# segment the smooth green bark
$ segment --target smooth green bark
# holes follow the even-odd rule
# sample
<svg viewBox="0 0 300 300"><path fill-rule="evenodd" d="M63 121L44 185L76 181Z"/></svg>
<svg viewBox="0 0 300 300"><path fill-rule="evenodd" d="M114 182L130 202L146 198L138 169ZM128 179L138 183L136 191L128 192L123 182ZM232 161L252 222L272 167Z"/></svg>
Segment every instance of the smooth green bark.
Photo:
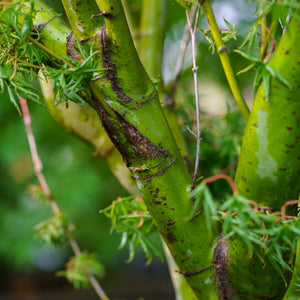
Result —
<svg viewBox="0 0 300 300"><path fill-rule="evenodd" d="M300 37L300 22L294 19L290 23L286 32L269 64L274 69L287 79L291 86L290 88L276 79L271 79L271 87L268 102L266 98L263 82L254 98L254 105L247 126L243 141L240 159L236 176L236 182L239 193L250 199L255 200L259 206L269 208L274 212L279 210L286 201L298 199L300 188L300 145L299 141L300 133L300 65L298 45ZM244 295L251 293L261 297L274 297L271 299L282 299L287 287L277 271L268 264L265 268L255 256L247 260L247 250L239 245L235 246L233 241L229 246L228 254L239 252L233 259L228 259L229 271L234 288ZM297 207L293 206L287 212L295 216L297 212ZM241 296L241 299L255 299L255 296ZM287 272L286 277L290 278L291 274ZM255 286L255 293L252 292Z"/></svg>
<svg viewBox="0 0 300 300"><path fill-rule="evenodd" d="M151 78L160 78L160 87L164 86L161 77L163 61L163 53L165 33L165 26L167 14L167 0L156 0L152 1L144 0L142 3L142 10L141 15L137 50L142 63ZM169 269L177 300L188 300L197 299L184 277L176 272L177 267L172 256L166 246L164 244L165 253L168 263ZM178 122L175 109L169 105L163 108L163 110L171 129L182 156L187 158L187 148L181 131ZM161 92L159 95L162 103L165 95Z"/></svg>
<svg viewBox="0 0 300 300"><path fill-rule="evenodd" d="M153 1L144 0L142 8L140 30L139 36L138 47L138 52L140 56L142 62L147 72L151 77L156 78L161 75L161 69L163 53L163 46L165 34L165 19L167 4L167 0L151 0Z"/></svg>
<svg viewBox="0 0 300 300"><path fill-rule="evenodd" d="M141 194L159 230L166 242L177 264L182 271L191 272L191 276L187 276L189 282L196 291L199 297L213 297L214 291L212 269L192 275L193 271L211 266L211 257L202 254L212 252L212 238L203 231L206 225L203 219L199 217L189 222L189 218L192 208L192 202L189 196L189 190L191 179L187 171L165 118L158 100L158 96L153 97L154 87L150 79L142 67L132 43L120 1L97 1L101 10L115 15L111 18L105 18L106 28L101 37L102 53L103 67L105 63L117 72L113 74L108 73L106 79L102 81L103 90L101 92L105 100L115 110L117 120L106 115L103 111L99 113L104 124L123 156L136 181ZM195 235L195 228L199 228L199 234Z"/></svg>

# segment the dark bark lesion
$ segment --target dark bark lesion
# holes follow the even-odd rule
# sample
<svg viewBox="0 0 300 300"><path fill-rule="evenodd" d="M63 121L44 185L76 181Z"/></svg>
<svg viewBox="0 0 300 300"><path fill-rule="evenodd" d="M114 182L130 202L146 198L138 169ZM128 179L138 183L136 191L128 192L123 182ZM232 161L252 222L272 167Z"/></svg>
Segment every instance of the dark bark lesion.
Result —
<svg viewBox="0 0 300 300"><path fill-rule="evenodd" d="M115 146L121 154L126 165L132 173L135 179L146 179L157 176L163 175L166 170L177 160L172 156L170 152L162 147L155 144L148 138L145 136L121 114L112 108L115 115L114 117L109 116L103 108L95 100L94 103L95 107L105 129Z"/></svg>
<svg viewBox="0 0 300 300"><path fill-rule="evenodd" d="M101 50L102 64L105 69L106 67L105 76L109 81L112 89L117 96L117 100L123 104L125 104L127 108L132 109L137 109L150 100L155 98L159 95L155 88L147 95L142 96L138 99L134 99L125 93L124 89L120 85L120 81L117 75L117 69L115 64L111 58L112 46L112 41L107 35L106 27L103 25L99 34L99 38Z"/></svg>
<svg viewBox="0 0 300 300"><path fill-rule="evenodd" d="M234 290L230 281L229 278L227 269L228 265L227 263L228 259L227 260L228 252L228 241L222 239L222 234L215 246L213 254L213 260L212 264L213 264L215 280L219 298L221 300L228 300L233 299L233 292Z"/></svg>

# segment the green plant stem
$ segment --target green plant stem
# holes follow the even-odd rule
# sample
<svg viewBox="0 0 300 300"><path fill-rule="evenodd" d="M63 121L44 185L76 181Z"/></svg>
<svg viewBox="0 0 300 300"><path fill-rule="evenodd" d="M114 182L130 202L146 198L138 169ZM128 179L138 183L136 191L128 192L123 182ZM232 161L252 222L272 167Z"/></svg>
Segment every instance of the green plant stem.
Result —
<svg viewBox="0 0 300 300"><path fill-rule="evenodd" d="M239 87L236 78L235 74L233 70L227 50L226 46L223 41L217 24L214 15L211 5L210 0L204 0L202 4L204 9L211 32L222 64L227 80L233 95L238 106L242 114L246 121L248 120L250 112Z"/></svg>
<svg viewBox="0 0 300 300"><path fill-rule="evenodd" d="M135 44L136 47L138 43L140 37L138 33L139 31L139 26L138 22L134 17L133 13L130 6L133 5L135 5L129 0L121 0L124 8L124 10L129 28ZM151 2L150 0L149 2Z"/></svg>
<svg viewBox="0 0 300 300"><path fill-rule="evenodd" d="M244 134L240 157L235 180L238 192L242 195L257 202L258 206L271 209L274 213L279 211L286 201L298 199L300 188L300 161L299 157L300 149L299 139L300 125L299 119L300 105L300 68L298 46L300 38L300 24L299 19L294 18L290 22L286 31L269 63L270 67L284 77L289 82L290 88L275 78L271 78L269 100L266 100L265 82L261 83L255 95L253 108ZM244 260L247 255L247 249L240 248L237 260L244 263L233 265L232 274L239 274L239 282L249 281L249 285L241 286L236 280L235 289L244 292L250 291L252 286L256 286L257 294L263 296L272 296L276 299L282 299L287 286L285 281L289 282L291 273L286 272L284 281L281 276L274 276L276 270L270 266L264 267L255 255L251 260ZM297 216L297 205L288 207L288 215ZM289 251L286 251L284 259L293 268L293 263ZM251 268L256 276L250 276L241 270ZM229 246L234 252L237 248L231 244ZM269 277L271 281L265 280Z"/></svg>
<svg viewBox="0 0 300 300"><path fill-rule="evenodd" d="M167 0L153 0L155 1L144 0L142 3L142 10L140 23L138 45L137 49L141 60L147 72L151 78L155 78L159 77L162 71L161 68L163 61L164 38L165 34L165 27L167 12ZM195 295L186 281L184 277L175 272L177 267L171 254L165 243L163 241L164 250L173 284L177 300L188 300L195 299ZM187 146L185 142L176 117L176 113L173 105L166 105L164 108L164 113L170 126L177 144L181 149L181 154L186 157L188 156ZM160 86L164 85L163 84L161 77L160 78ZM164 97L161 93L160 96Z"/></svg>
<svg viewBox="0 0 300 300"><path fill-rule="evenodd" d="M211 235L200 229L205 226L205 220L201 215L191 220L192 200L189 196L190 177L161 108L154 85L145 71L139 59L127 25L121 1L99 1L97 3L103 16L106 26L101 29L100 34L96 37L99 42L102 59L101 66L107 69L104 77L94 82L100 94L94 93L97 102L100 95L113 111L116 116L109 116L99 103L96 109L110 137L122 155L125 162L137 184L138 188L162 236L166 242L178 266L183 272L192 287L199 298L216 299L216 294L213 279L213 270L211 266L211 256L214 243L215 235ZM77 25L71 23L72 27Z"/></svg>
<svg viewBox="0 0 300 300"><path fill-rule="evenodd" d="M40 83L46 104L50 112L53 116L61 125L66 130L72 133L93 147L95 155L100 155L108 164L114 174L125 188L132 194L136 194L137 190L131 177L129 172L124 163L121 156L111 142L102 126L97 113L87 103L83 108L69 101L68 109L63 102L54 106L55 100L55 96L53 93L53 88L51 79L45 78L40 73ZM44 46L49 54L56 53L59 59L67 57L66 38L71 33L71 29L63 22L59 16L53 19L57 15L43 2L39 0L34 0L35 5L39 10L34 21L35 25L46 23L50 19L52 19L43 29L40 33L40 42L36 43L37 47ZM96 12L89 11L91 15ZM89 85L93 86L92 81Z"/></svg>
<svg viewBox="0 0 300 300"><path fill-rule="evenodd" d="M163 54L162 47L164 41L165 31L165 20L167 1L165 0L144 0L142 4L142 8L140 28L140 36L138 44L138 51L142 62L149 75L153 78L157 78L161 73L162 58Z"/></svg>
<svg viewBox="0 0 300 300"><path fill-rule="evenodd" d="M261 19L260 22L260 58L262 61L265 55L268 44L267 31L267 18L266 14L264 14Z"/></svg>

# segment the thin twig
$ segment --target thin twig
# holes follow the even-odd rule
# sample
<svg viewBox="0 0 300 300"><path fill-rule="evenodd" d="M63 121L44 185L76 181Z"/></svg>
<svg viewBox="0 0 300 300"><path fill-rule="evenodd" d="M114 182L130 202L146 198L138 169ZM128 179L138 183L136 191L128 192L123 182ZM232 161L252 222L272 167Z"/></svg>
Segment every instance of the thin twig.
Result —
<svg viewBox="0 0 300 300"><path fill-rule="evenodd" d="M196 49L196 36L199 17L199 8L196 9L196 14L194 22L192 25L193 19L191 19L191 15L187 10L186 12L186 16L192 44L192 51L193 67L192 69L194 77L195 99L196 109L197 129L197 133L196 137L197 145L195 165L194 173L191 187L192 191L195 188L197 177L199 165L200 151L201 139L200 116L199 94L198 81L198 75L197 77L198 68L196 62L196 58L197 54Z"/></svg>
<svg viewBox="0 0 300 300"><path fill-rule="evenodd" d="M28 141L29 145L35 173L37 177L40 184L41 188L49 203L51 207L53 212L57 216L62 214L55 200L47 182L44 176L43 171L42 163L38 153L34 135L32 129L31 122L31 118L26 99L19 97L21 107ZM97 280L90 270L87 270L87 274L93 288L98 295L101 300L110 300L105 293ZM67 234L69 242L74 253L77 257L81 255L80 249L75 239L73 238L70 230ZM70 223L69 228L73 227Z"/></svg>
<svg viewBox="0 0 300 300"><path fill-rule="evenodd" d="M176 62L175 71L175 75L174 80L172 84L171 91L169 95L166 100L166 105L171 106L173 106L174 102L175 93L177 89L180 75L181 73L185 57L186 52L190 39L190 29L188 24L186 24L184 33L182 41L181 41L179 54ZM193 20L195 16L196 10L196 6L193 6L191 10L190 19Z"/></svg>
<svg viewBox="0 0 300 300"><path fill-rule="evenodd" d="M237 194L237 189L234 181L232 177L226 174L223 174L221 173L204 179L203 180L202 182L207 184L208 183L214 182L214 181L222 179L226 180L229 184L232 190L233 194Z"/></svg>

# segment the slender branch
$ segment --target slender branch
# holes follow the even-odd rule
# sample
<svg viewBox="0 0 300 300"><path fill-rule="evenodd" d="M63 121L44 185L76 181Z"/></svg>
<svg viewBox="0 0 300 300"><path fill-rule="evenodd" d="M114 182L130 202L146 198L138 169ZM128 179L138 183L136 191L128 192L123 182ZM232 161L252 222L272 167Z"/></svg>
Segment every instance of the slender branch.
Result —
<svg viewBox="0 0 300 300"><path fill-rule="evenodd" d="M265 54L268 44L267 29L266 31L267 25L267 18L266 14L264 14L261 19L260 24L260 34L261 32L260 39L260 58L263 59L265 55Z"/></svg>
<svg viewBox="0 0 300 300"><path fill-rule="evenodd" d="M220 59L227 79L229 85L236 102L242 114L246 121L248 120L250 113L249 109L245 101L237 82L227 51L227 49L223 41L217 24L214 15L211 5L210 0L204 0L203 5L212 35L217 48Z"/></svg>
<svg viewBox="0 0 300 300"><path fill-rule="evenodd" d="M29 145L35 173L37 177L40 184L41 188L47 199L50 205L53 212L55 216L61 215L61 212L55 200L47 182L44 176L43 171L42 163L38 153L34 135L32 129L31 122L31 118L26 99L19 97L21 107L28 141ZM97 280L90 270L86 270L91 284L101 300L110 300L105 293ZM73 251L76 256L80 256L81 252L76 240L72 237L71 230L68 230L67 234L69 242ZM69 224L69 228L71 228L73 224Z"/></svg>
<svg viewBox="0 0 300 300"><path fill-rule="evenodd" d="M234 181L232 177L226 174L223 174L221 173L204 179L203 180L202 182L206 183L210 183L220 179L223 179L227 181L230 186L232 190L233 194L237 194L237 189Z"/></svg>
<svg viewBox="0 0 300 300"><path fill-rule="evenodd" d="M271 42L271 46L267 54L265 53L267 49L267 44L264 50L263 56L260 58L263 59L264 63L267 63L271 55L274 51L275 47L275 40L272 34L273 24L275 23L272 23L270 27L271 28L267 28L267 26L265 29L267 33L266 43L268 42L271 37L272 44Z"/></svg>
<svg viewBox="0 0 300 300"><path fill-rule="evenodd" d="M195 99L196 108L197 128L197 133L196 137L197 145L196 156L194 173L192 182L191 189L194 189L195 187L198 172L199 164L200 153L201 139L200 114L199 96L198 77L197 75L198 69L196 61L197 52L196 49L196 36L199 17L199 8L197 8L196 13L194 24L195 25L192 24L193 20L190 15L188 11L186 11L186 16L192 44L193 69L192 69L194 76Z"/></svg>
<svg viewBox="0 0 300 300"><path fill-rule="evenodd" d="M180 45L180 49L175 68L175 75L170 94L166 100L166 104L171 107L174 103L174 99L175 93L177 89L178 84L183 65L186 52L188 44L190 40L190 29L188 24L186 24L184 33L183 38ZM196 10L196 6L193 6L191 10L190 19L193 20L195 16Z"/></svg>
<svg viewBox="0 0 300 300"><path fill-rule="evenodd" d="M272 22L270 26L270 28L265 27L265 29L266 35L265 40L263 45L261 45L261 52L260 59L265 61L265 62L270 58L270 54L274 51L275 42L273 36L272 37L272 32L274 24L274 22ZM270 51L266 54L267 49L268 47L268 43L271 37L272 41L272 43ZM263 27L266 25L262 24L261 23L261 27Z"/></svg>

